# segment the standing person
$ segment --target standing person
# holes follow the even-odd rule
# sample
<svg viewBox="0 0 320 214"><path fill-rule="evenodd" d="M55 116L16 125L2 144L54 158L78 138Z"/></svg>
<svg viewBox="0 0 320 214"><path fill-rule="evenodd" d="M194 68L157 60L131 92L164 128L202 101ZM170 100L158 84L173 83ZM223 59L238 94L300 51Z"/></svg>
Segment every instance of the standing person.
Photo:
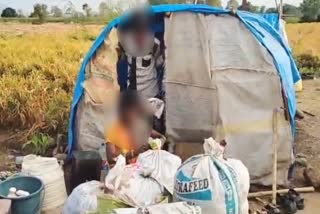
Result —
<svg viewBox="0 0 320 214"><path fill-rule="evenodd" d="M128 66L127 72L120 71L118 70L118 75L122 81L119 81L121 90L137 90L145 99L156 98L163 100L164 102L165 96L165 91L164 84L165 74L164 51L164 45L156 38L154 33L152 30L152 17L145 12L137 11L130 16L130 19L126 22L118 27L118 32L120 44L120 61L125 60ZM164 128L163 115L161 119L155 119L155 129L161 133L165 132Z"/></svg>

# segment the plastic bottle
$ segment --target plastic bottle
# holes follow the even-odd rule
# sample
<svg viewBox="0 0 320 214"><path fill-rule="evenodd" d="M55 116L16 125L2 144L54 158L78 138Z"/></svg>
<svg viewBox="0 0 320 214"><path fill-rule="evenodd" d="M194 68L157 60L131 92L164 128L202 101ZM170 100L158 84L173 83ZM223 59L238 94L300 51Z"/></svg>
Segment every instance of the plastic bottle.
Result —
<svg viewBox="0 0 320 214"><path fill-rule="evenodd" d="M109 165L107 159L106 148L106 144L104 143L102 143L99 149L99 153L102 160L101 171L101 176L100 180L104 182L105 176L108 174L109 170Z"/></svg>

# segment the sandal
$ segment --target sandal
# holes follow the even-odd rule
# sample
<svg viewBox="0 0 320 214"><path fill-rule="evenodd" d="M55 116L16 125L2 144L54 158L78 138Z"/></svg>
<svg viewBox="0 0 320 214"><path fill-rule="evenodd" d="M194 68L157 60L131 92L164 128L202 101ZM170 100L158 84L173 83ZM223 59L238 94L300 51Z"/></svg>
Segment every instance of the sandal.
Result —
<svg viewBox="0 0 320 214"><path fill-rule="evenodd" d="M288 195L283 195L277 194L277 205L279 205L284 213L287 214L294 214L296 213L298 209L297 208L296 202L291 200Z"/></svg>
<svg viewBox="0 0 320 214"><path fill-rule="evenodd" d="M305 206L304 203L304 198L302 198L298 192L293 189L289 189L288 194L289 199L295 202L296 204L297 209L299 210L303 210Z"/></svg>
<svg viewBox="0 0 320 214"><path fill-rule="evenodd" d="M282 214L281 210L279 208L272 206L270 206L269 204L264 207L267 212L267 214Z"/></svg>

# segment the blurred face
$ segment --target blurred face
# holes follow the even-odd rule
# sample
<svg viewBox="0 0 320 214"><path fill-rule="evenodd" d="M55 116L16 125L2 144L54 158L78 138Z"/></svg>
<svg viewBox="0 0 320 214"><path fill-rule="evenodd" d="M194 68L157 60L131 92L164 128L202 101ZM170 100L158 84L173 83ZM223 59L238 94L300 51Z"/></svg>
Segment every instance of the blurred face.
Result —
<svg viewBox="0 0 320 214"><path fill-rule="evenodd" d="M149 35L148 31L139 31L135 33L134 32L133 38L134 36L134 40L137 45L138 48L140 49L144 48L145 45Z"/></svg>
<svg viewBox="0 0 320 214"><path fill-rule="evenodd" d="M140 114L141 114L139 109L137 108L133 108L128 111L126 117L127 115L128 123L133 124L135 120L136 121L140 116Z"/></svg>
<svg viewBox="0 0 320 214"><path fill-rule="evenodd" d="M138 31L129 32L123 33L125 34L120 35L119 40L125 51L127 53L132 56L138 57L140 56L144 56L151 52L154 44L154 36L152 32L148 30L136 30Z"/></svg>
<svg viewBox="0 0 320 214"><path fill-rule="evenodd" d="M145 106L141 105L131 109L132 110L128 111L126 117L127 117L127 121L129 125L135 126L140 123L143 123L148 124L153 121L149 121L152 120L152 115L151 115L150 115ZM149 117L151 116L151 118Z"/></svg>

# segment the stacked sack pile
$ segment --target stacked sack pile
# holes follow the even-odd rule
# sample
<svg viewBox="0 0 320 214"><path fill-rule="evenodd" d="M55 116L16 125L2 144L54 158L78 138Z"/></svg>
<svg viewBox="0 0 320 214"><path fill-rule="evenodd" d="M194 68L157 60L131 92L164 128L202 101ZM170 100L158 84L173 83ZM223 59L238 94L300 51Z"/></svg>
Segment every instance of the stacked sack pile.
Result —
<svg viewBox="0 0 320 214"><path fill-rule="evenodd" d="M168 196L173 195L174 183L174 177L177 170L181 164L181 158L163 150L155 149L157 150L150 150L139 155L136 164L125 165L125 157L119 156L116 164L113 169L111 169L106 179L105 185L117 199L134 208L125 208L115 209L111 212L114 214L136 214L140 213L157 214L201 214L201 208L196 206L190 205L186 202L168 203ZM153 141L154 147L159 147L157 141Z"/></svg>
<svg viewBox="0 0 320 214"><path fill-rule="evenodd" d="M133 207L143 207L159 203L163 200L166 194L172 194L174 185L173 184L175 173L181 164L181 160L179 157L162 150L150 150L139 155L135 164L126 165L125 159L123 156L119 156L115 166L110 171L105 181L105 184L110 193L114 195L125 203Z"/></svg>
<svg viewBox="0 0 320 214"><path fill-rule="evenodd" d="M116 164L110 171L105 180L104 185L96 181L83 184L76 188L68 199L64 211L65 214L80 214L84 209L88 212L96 213L98 203L97 198L99 194L103 194L102 185L106 188L108 196L132 208L113 208L107 213L120 214L136 214L140 213L159 214L209 214L213 213L226 214L244 214L248 213L248 202L247 198L250 184L250 180L248 171L241 161L234 159L224 159L224 147L211 138L205 140L204 145L205 154L196 155L188 159L181 166L181 160L179 157L160 149L146 151L138 156L136 163L127 165L125 159L122 155L118 156ZM173 203L169 203L168 196L173 195ZM157 141L153 142L156 148ZM85 206L79 205L86 202Z"/></svg>

